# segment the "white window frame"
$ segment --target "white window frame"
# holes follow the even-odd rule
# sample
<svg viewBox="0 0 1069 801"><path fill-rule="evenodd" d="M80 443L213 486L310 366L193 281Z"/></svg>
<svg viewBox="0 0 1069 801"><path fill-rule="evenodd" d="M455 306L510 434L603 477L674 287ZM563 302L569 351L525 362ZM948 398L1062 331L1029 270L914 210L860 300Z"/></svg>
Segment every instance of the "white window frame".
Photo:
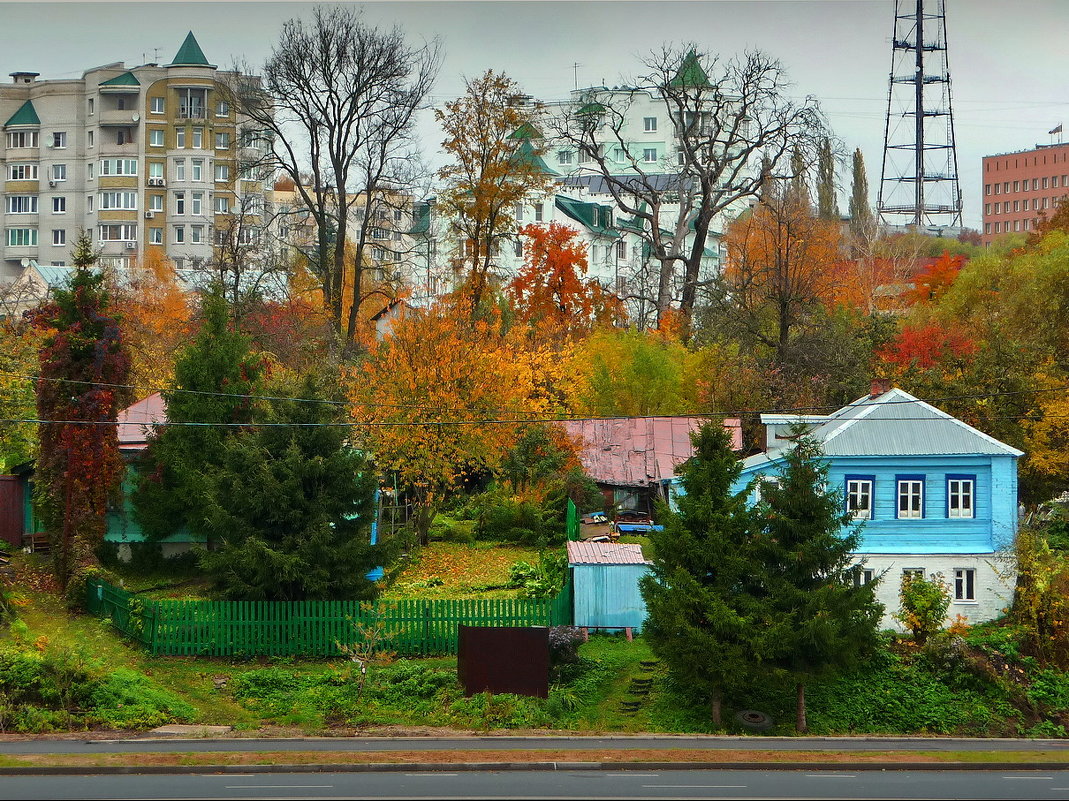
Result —
<svg viewBox="0 0 1069 801"><path fill-rule="evenodd" d="M657 123L657 117L644 117L643 120L644 132L655 132L658 130Z"/></svg>
<svg viewBox="0 0 1069 801"><path fill-rule="evenodd" d="M193 127L191 137L191 147L194 149L203 149L203 139L204 131L203 127Z"/></svg>
<svg viewBox="0 0 1069 801"><path fill-rule="evenodd" d="M98 238L100 242L131 241L136 241L137 237L137 225L133 223L109 222L111 223L101 223L98 227ZM117 232L118 236L111 236ZM116 232L111 229L118 229Z"/></svg>
<svg viewBox="0 0 1069 801"><path fill-rule="evenodd" d="M225 183L229 182L230 176L229 164L222 164L217 162L214 167L214 178L215 182L220 182Z"/></svg>
<svg viewBox="0 0 1069 801"><path fill-rule="evenodd" d="M66 244L65 229L53 229L52 234L52 242L53 246L65 246Z"/></svg>
<svg viewBox="0 0 1069 801"><path fill-rule="evenodd" d="M176 149L185 149L186 145L186 132L184 127L180 126L175 129Z"/></svg>
<svg viewBox="0 0 1069 801"><path fill-rule="evenodd" d="M924 503L925 481L921 479L903 478L896 478L896 519L924 519ZM907 508L903 511L903 499L912 499L916 497L916 504L907 501Z"/></svg>
<svg viewBox="0 0 1069 801"><path fill-rule="evenodd" d="M185 162L185 158L178 158L173 161L173 180L178 181L186 181Z"/></svg>
<svg viewBox="0 0 1069 801"><path fill-rule="evenodd" d="M163 228L149 228L149 243L152 244L159 245L163 244Z"/></svg>
<svg viewBox="0 0 1069 801"><path fill-rule="evenodd" d="M66 205L66 196L54 196L52 199L52 214L67 214Z"/></svg>
<svg viewBox="0 0 1069 801"><path fill-rule="evenodd" d="M873 516L873 500L874 480L869 478L851 478L846 480L846 508L854 520L871 520ZM859 504L863 498L867 504L863 507Z"/></svg>
<svg viewBox="0 0 1069 801"><path fill-rule="evenodd" d="M39 148L39 131L34 130L7 131L7 146L9 149L18 148Z"/></svg>
<svg viewBox="0 0 1069 801"><path fill-rule="evenodd" d="M67 149L67 131L54 131L52 135L53 139L52 147L58 149Z"/></svg>
<svg viewBox="0 0 1069 801"><path fill-rule="evenodd" d="M17 181L22 180L38 180L39 172L39 165L36 163L14 163L8 165L7 174L7 180Z"/></svg>
<svg viewBox="0 0 1069 801"><path fill-rule="evenodd" d="M947 517L954 519L975 519L975 490L976 482L974 478L959 476L947 477ZM967 500L967 505L962 502Z"/></svg>
<svg viewBox="0 0 1069 801"><path fill-rule="evenodd" d="M157 212L163 212L164 200L163 195L155 194L150 194L148 197L148 211Z"/></svg>
<svg viewBox="0 0 1069 801"><path fill-rule="evenodd" d="M199 182L203 180L204 159L191 159L191 176L190 180Z"/></svg>
<svg viewBox="0 0 1069 801"><path fill-rule="evenodd" d="M38 213L38 195L8 195L6 199L5 210L6 214L13 214L17 215Z"/></svg>
<svg viewBox="0 0 1069 801"><path fill-rule="evenodd" d="M149 145L153 147L165 147L165 131L159 128L155 128L149 130Z"/></svg>
<svg viewBox="0 0 1069 801"><path fill-rule="evenodd" d="M646 163L653 163L657 161L657 152L656 148L643 148L643 161Z"/></svg>
<svg viewBox="0 0 1069 801"><path fill-rule="evenodd" d="M63 164L52 164L50 172L50 181L65 182L67 179L67 166L64 162Z"/></svg>
<svg viewBox="0 0 1069 801"><path fill-rule="evenodd" d="M853 587L859 587L864 586L875 580L875 570L871 568L866 568L858 564L853 573Z"/></svg>
<svg viewBox="0 0 1069 801"><path fill-rule="evenodd" d="M185 227L181 225L173 226L173 244L185 244Z"/></svg>
<svg viewBox="0 0 1069 801"><path fill-rule="evenodd" d="M230 135L228 131L215 132L214 142L216 150L228 150L230 146Z"/></svg>
<svg viewBox="0 0 1069 801"><path fill-rule="evenodd" d="M150 100L150 113L155 114L165 114L165 97L152 97Z"/></svg>
<svg viewBox="0 0 1069 801"><path fill-rule="evenodd" d="M38 244L38 228L24 228L12 227L7 229L7 234L5 240L8 247L36 247Z"/></svg>
<svg viewBox="0 0 1069 801"><path fill-rule="evenodd" d="M954 601L960 603L976 602L976 568L956 568L954 571Z"/></svg>

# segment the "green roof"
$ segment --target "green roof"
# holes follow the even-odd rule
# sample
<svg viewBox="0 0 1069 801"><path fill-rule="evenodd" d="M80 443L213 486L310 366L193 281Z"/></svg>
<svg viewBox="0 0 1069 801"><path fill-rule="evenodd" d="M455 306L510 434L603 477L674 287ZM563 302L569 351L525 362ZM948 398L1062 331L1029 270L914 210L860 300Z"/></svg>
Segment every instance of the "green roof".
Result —
<svg viewBox="0 0 1069 801"><path fill-rule="evenodd" d="M38 126L41 124L38 116L31 101L27 100L5 123L5 127L18 126Z"/></svg>
<svg viewBox="0 0 1069 801"><path fill-rule="evenodd" d="M134 76L132 72L128 71L127 72L101 83L100 86L140 86L138 79Z"/></svg>
<svg viewBox="0 0 1069 801"><path fill-rule="evenodd" d="M206 66L211 67L214 65L209 64L192 31L190 31L184 41L175 57L169 66Z"/></svg>
<svg viewBox="0 0 1069 801"><path fill-rule="evenodd" d="M424 234L428 232L430 228L430 215L431 207L429 202L420 202L413 205L413 225L409 232L410 235Z"/></svg>
<svg viewBox="0 0 1069 801"><path fill-rule="evenodd" d="M556 175L557 173L549 167L541 157L536 152L529 140L524 139L513 156L513 159L518 162L527 164L546 175Z"/></svg>
<svg viewBox="0 0 1069 801"><path fill-rule="evenodd" d="M556 196L554 205L569 217L583 225L593 233L614 238L619 238L619 232L613 228L603 224L611 219L611 207L577 200L564 196Z"/></svg>
<svg viewBox="0 0 1069 801"><path fill-rule="evenodd" d="M578 115L593 115L600 114L605 112L605 106L597 102L590 102L579 109L576 113Z"/></svg>
<svg viewBox="0 0 1069 801"><path fill-rule="evenodd" d="M669 83L669 86L686 88L691 87L706 88L711 86L707 74L703 68L695 51L691 50L684 59L678 71Z"/></svg>
<svg viewBox="0 0 1069 801"><path fill-rule="evenodd" d="M526 122L515 131L509 135L508 139L542 139L542 134L532 123Z"/></svg>

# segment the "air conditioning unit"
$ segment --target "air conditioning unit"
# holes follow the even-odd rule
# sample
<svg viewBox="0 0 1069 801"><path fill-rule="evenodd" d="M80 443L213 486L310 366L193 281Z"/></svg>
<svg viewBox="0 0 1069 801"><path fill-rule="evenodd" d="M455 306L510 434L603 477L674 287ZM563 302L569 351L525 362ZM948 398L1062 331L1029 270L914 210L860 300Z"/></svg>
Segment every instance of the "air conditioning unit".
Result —
<svg viewBox="0 0 1069 801"><path fill-rule="evenodd" d="M54 180L49 180L49 186L53 188L56 186L56 181Z"/></svg>
<svg viewBox="0 0 1069 801"><path fill-rule="evenodd" d="M154 186L161 187L165 186L165 180L162 178L149 178L148 183L149 186Z"/></svg>
<svg viewBox="0 0 1069 801"><path fill-rule="evenodd" d="M125 250L137 250L137 241L128 241L124 243Z"/></svg>
<svg viewBox="0 0 1069 801"><path fill-rule="evenodd" d="M147 219L154 219L154 215L155 216L153 211L145 211L144 214L144 218Z"/></svg>

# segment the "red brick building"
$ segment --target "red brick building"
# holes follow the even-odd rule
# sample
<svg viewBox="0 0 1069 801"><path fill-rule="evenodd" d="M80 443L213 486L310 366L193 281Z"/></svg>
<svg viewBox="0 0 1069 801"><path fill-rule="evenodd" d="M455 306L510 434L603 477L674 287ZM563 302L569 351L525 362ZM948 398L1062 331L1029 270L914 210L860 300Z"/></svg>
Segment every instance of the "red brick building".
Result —
<svg viewBox="0 0 1069 801"><path fill-rule="evenodd" d="M983 216L982 243L988 245L1002 234L1032 231L1036 218L1044 214L1051 215L1058 200L1069 193L1069 143L1041 146L1031 150L983 157Z"/></svg>

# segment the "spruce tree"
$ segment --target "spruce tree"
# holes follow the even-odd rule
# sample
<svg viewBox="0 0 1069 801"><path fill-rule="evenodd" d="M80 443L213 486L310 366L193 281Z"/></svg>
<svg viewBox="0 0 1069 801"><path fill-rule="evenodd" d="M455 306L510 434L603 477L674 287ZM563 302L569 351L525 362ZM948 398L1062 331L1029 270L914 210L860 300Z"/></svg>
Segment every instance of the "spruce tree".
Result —
<svg viewBox="0 0 1069 801"><path fill-rule="evenodd" d="M238 600L363 600L375 597L375 586L365 575L386 558L382 546L371 547L370 528L374 513L375 474L363 455L347 445L348 428L341 424L337 408L322 400L316 381L307 377L295 390L296 396L307 400L275 401L265 424L226 439L219 469L211 476L207 496L207 523L218 535L216 548L201 555L201 564L223 597ZM280 394L279 388L272 387L272 395Z"/></svg>
<svg viewBox="0 0 1069 801"><path fill-rule="evenodd" d="M852 167L852 183L849 210L851 231L858 237L871 238L875 233L874 214L869 202L869 191L862 151L858 147L853 154Z"/></svg>
<svg viewBox="0 0 1069 801"><path fill-rule="evenodd" d="M784 672L794 680L797 696L797 731L806 731L805 683L814 676L851 667L874 645L884 607L874 599L875 583L857 584L854 580L858 567L850 567L860 541L860 528L844 510L842 493L826 489L828 472L819 443L802 435L784 456L784 465L776 481L763 483L762 502L755 508L760 521L755 554L761 565L759 589L754 595L768 624L761 628L759 649L767 666Z"/></svg>
<svg viewBox="0 0 1069 801"><path fill-rule="evenodd" d="M818 178L817 193L818 215L821 220L838 221L840 216L836 197L835 168L830 139L825 137L821 140L818 163Z"/></svg>
<svg viewBox="0 0 1069 801"><path fill-rule="evenodd" d="M749 558L750 516L745 493L731 492L741 467L731 448L730 436L720 423L710 421L692 437L696 453L680 467L680 482L685 494L680 496L676 514L662 508L664 530L650 534L655 555L651 573L642 579L640 586L648 609L643 635L680 685L689 688L709 700L713 722L720 725L722 697L752 668L754 657L751 647L756 620L748 613L751 606L738 590L755 568Z"/></svg>

